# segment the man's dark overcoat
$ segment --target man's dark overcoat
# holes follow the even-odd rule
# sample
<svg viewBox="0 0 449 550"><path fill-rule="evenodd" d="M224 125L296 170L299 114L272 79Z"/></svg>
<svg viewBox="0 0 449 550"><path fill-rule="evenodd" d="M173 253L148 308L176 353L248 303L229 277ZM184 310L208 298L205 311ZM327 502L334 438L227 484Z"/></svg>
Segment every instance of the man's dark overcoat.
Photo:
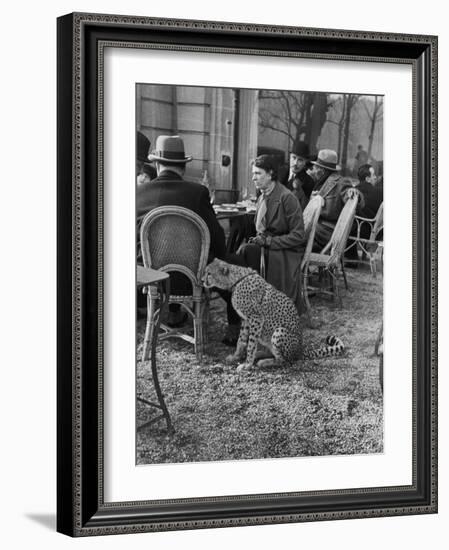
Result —
<svg viewBox="0 0 449 550"><path fill-rule="evenodd" d="M202 184L186 181L176 173L166 170L161 173L158 177L148 183L141 186L137 189L137 226L139 231L142 219L151 210L160 206L179 206L184 207L196 213L205 221L210 233L210 241L209 262L215 257L225 259L226 249L224 231L217 219L210 201L210 195L208 189Z"/></svg>

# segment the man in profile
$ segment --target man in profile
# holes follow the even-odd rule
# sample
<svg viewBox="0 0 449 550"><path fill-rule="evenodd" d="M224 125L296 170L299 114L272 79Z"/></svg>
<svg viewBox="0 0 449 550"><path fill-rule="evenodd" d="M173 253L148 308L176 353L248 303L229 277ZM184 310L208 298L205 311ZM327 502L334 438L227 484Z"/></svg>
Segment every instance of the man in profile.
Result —
<svg viewBox="0 0 449 550"><path fill-rule="evenodd" d="M329 242L338 219L346 201L353 196L358 196L359 201L358 206L359 208L363 206L363 198L357 189L353 187L351 181L338 173L341 169L338 163L338 157L336 151L329 149L325 149L319 151L316 161L312 161L313 168L308 172L315 182L315 186L311 196L320 195L322 199L322 208L315 235L314 250L319 251Z"/></svg>
<svg viewBox="0 0 449 550"><path fill-rule="evenodd" d="M355 188L361 194L363 201L357 211L357 215L369 219L374 219L383 200L383 188L377 185L377 176L372 165L368 164L364 164L359 169L357 174L359 181ZM369 239L371 232L371 225L367 223L360 223L360 237L364 239ZM348 260L358 261L357 245L353 245L345 252L345 258ZM350 236L357 236L357 225L355 222L350 234ZM350 263L347 267L357 268L357 263ZM383 234L381 230L377 238L381 240Z"/></svg>
<svg viewBox="0 0 449 550"><path fill-rule="evenodd" d="M380 206L383 200L383 189L379 186L377 186L377 176L373 167L371 164L363 164L358 171L358 176L359 182L356 187L364 197L364 206L358 213L360 216L371 219L375 217Z"/></svg>

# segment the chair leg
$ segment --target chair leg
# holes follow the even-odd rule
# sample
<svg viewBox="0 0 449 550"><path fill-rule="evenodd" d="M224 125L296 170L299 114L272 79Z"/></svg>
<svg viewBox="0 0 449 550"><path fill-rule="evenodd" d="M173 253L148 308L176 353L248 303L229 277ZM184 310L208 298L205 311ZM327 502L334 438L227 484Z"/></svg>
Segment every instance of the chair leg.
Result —
<svg viewBox="0 0 449 550"><path fill-rule="evenodd" d="M155 300L152 299L150 292L147 292L147 319L144 340L143 350L142 357L142 361L147 361L150 355L152 338L154 329L155 305Z"/></svg>
<svg viewBox="0 0 449 550"><path fill-rule="evenodd" d="M346 290L349 290L347 279L345 271L343 257L341 260L341 268L344 280L344 282Z"/></svg>
<svg viewBox="0 0 449 550"><path fill-rule="evenodd" d="M332 286L332 292L334 297L334 301L338 303L339 307L343 307L342 299L339 293L338 280L338 274L337 270L333 269L328 271L331 278Z"/></svg>
<svg viewBox="0 0 449 550"><path fill-rule="evenodd" d="M369 260L371 273L374 279L375 277L376 279L377 272L376 259L374 254L373 253L369 253Z"/></svg>
<svg viewBox="0 0 449 550"><path fill-rule="evenodd" d="M202 306L201 302L194 302L194 338L195 342L194 346L196 355L198 360L201 361L203 354L203 333L202 310Z"/></svg>
<svg viewBox="0 0 449 550"><path fill-rule="evenodd" d="M308 319L308 323L310 327L312 323L311 318L311 307L308 294L308 268L306 267L303 277L302 286L301 293L302 291L303 301L304 302L306 309L306 314Z"/></svg>
<svg viewBox="0 0 449 550"><path fill-rule="evenodd" d="M201 313L202 324L203 330L202 329L203 346L208 343L208 328L210 321L210 304L209 297L207 296L202 304Z"/></svg>
<svg viewBox="0 0 449 550"><path fill-rule="evenodd" d="M379 357L379 381L382 393L383 393L383 380L384 376L383 359L383 352Z"/></svg>
<svg viewBox="0 0 449 550"><path fill-rule="evenodd" d="M379 354L379 350L380 344L382 340L383 336L383 320L379 329L375 344L374 351L375 355L377 355Z"/></svg>

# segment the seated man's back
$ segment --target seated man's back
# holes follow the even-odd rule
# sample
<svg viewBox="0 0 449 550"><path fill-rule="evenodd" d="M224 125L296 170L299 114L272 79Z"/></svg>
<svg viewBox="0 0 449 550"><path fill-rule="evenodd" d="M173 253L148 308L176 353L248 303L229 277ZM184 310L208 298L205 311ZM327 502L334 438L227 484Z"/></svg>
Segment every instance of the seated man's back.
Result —
<svg viewBox="0 0 449 550"><path fill-rule="evenodd" d="M215 215L207 188L200 184L186 181L178 174L169 170L164 170L158 177L147 184L140 186L137 192L137 223L139 228L144 216L154 208L162 206L180 206L196 212L205 222L210 232L210 246L209 259L225 257L226 250L224 232Z"/></svg>

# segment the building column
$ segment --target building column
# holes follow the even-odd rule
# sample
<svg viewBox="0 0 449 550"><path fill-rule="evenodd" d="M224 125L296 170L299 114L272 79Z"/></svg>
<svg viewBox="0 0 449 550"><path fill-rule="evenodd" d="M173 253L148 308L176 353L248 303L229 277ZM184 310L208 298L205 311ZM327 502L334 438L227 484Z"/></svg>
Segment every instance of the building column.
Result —
<svg viewBox="0 0 449 550"><path fill-rule="evenodd" d="M234 163L236 159L236 165L234 173L236 181L232 185L243 193L246 187L248 195L255 195L255 187L251 180L251 162L257 155L258 129L258 90L235 90L236 108L236 112L237 129L235 138Z"/></svg>

